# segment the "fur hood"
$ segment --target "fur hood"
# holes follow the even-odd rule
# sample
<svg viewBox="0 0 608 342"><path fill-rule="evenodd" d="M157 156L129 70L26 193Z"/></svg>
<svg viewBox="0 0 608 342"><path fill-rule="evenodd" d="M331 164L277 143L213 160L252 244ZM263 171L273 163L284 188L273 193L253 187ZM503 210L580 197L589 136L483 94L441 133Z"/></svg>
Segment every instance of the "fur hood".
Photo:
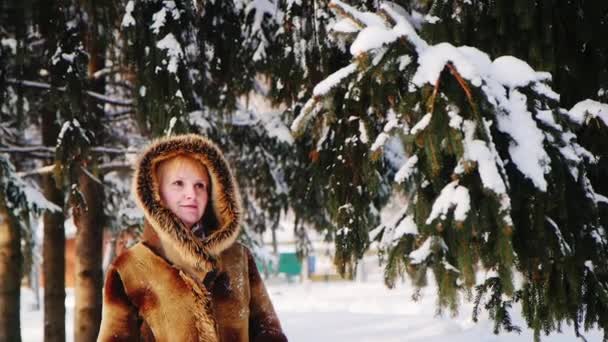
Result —
<svg viewBox="0 0 608 342"><path fill-rule="evenodd" d="M149 224L164 244L168 244L179 253L182 258L197 269L202 269L213 263L217 256L233 244L239 234L241 215L241 205L238 187L230 168L219 148L209 140L201 136L192 134L162 138L155 141L143 151L136 165L133 182L133 193L137 203L142 209ZM210 177L211 189L207 210L213 210L218 222L216 230L206 232L206 236L202 239L197 238L190 229L186 228L177 216L161 204L158 181L156 171L157 167L160 162L181 154L188 155L201 162L207 169Z"/></svg>

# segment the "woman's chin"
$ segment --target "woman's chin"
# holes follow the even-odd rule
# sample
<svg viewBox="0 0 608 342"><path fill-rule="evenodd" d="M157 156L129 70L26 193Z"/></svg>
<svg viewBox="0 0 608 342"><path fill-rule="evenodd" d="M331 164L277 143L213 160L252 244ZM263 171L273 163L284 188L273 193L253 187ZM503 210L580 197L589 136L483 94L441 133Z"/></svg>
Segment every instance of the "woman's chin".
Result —
<svg viewBox="0 0 608 342"><path fill-rule="evenodd" d="M199 220L195 220L191 218L180 218L183 224L189 228L190 228Z"/></svg>

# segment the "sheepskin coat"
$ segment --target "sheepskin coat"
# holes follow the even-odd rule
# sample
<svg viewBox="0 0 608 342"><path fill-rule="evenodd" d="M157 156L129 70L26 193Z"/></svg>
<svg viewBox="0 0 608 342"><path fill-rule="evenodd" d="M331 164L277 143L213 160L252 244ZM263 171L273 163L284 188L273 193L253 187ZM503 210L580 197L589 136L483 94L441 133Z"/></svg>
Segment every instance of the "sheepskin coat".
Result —
<svg viewBox="0 0 608 342"><path fill-rule="evenodd" d="M235 241L239 232L241 209L238 188L228 165L219 149L211 141L196 135L184 135L157 140L144 151L136 167L133 184L134 197L145 214L146 223L142 240L115 259L108 269L104 287L102 320L98 341L287 341L251 254L247 248ZM161 204L156 168L160 162L180 154L186 154L201 162L208 170L211 186L210 200L206 210L213 210L218 226L200 239L168 209Z"/></svg>

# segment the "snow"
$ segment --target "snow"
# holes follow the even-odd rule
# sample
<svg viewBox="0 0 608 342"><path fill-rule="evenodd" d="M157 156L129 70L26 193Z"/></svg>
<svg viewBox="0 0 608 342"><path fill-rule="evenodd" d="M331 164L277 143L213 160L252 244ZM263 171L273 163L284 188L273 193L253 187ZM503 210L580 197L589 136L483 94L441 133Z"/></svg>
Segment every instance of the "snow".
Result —
<svg viewBox="0 0 608 342"><path fill-rule="evenodd" d="M550 159L547 153L544 149L544 134L538 127L532 117L532 115L527 109L527 99L525 95L517 90L511 90L508 99L503 105L508 106L508 115L497 113L497 126L499 130L510 135L513 139L509 146L509 153L513 161L524 175L531 180L536 187L542 191L546 191L547 187L547 182L544 175L550 173Z"/></svg>
<svg viewBox="0 0 608 342"><path fill-rule="evenodd" d="M474 138L476 125L473 121L465 120L463 124L464 134L463 148L464 148L464 159L476 162L479 173L483 186L497 194L506 194L506 185L496 164L496 157L484 141Z"/></svg>
<svg viewBox="0 0 608 342"><path fill-rule="evenodd" d="M603 203L608 204L608 197L605 196L598 193L594 193L595 197L595 202L598 203Z"/></svg>
<svg viewBox="0 0 608 342"><path fill-rule="evenodd" d="M165 25L166 17L166 9L163 7L157 12L153 14L153 23L150 27L156 35L160 33L160 28L161 28Z"/></svg>
<svg viewBox="0 0 608 342"><path fill-rule="evenodd" d="M410 133L410 134L414 135L423 130L427 127L430 122L432 115L431 113L427 113L416 123L414 127L411 128Z"/></svg>
<svg viewBox="0 0 608 342"><path fill-rule="evenodd" d="M359 139L364 143L368 143L369 141L369 137L367 131L367 130L363 121L359 121Z"/></svg>
<svg viewBox="0 0 608 342"><path fill-rule="evenodd" d="M548 126L558 130L562 132L563 129L555 120L553 116L553 111L551 110L539 110L537 113L536 117L542 122Z"/></svg>
<svg viewBox="0 0 608 342"><path fill-rule="evenodd" d="M571 120L579 124L588 123L590 119L595 118L602 120L607 127L608 125L608 104L603 103L599 102L589 99L580 102L576 104L572 107L568 113Z"/></svg>
<svg viewBox="0 0 608 342"><path fill-rule="evenodd" d="M384 214L385 218L386 224L381 224L368 233L371 240L375 240L380 233L383 232L382 238L380 242L380 248L384 249L393 247L405 234L414 235L418 235L418 228L413 219L412 215L408 215L409 210L407 203L400 205L402 206L398 212L389 218L388 214Z"/></svg>
<svg viewBox="0 0 608 342"><path fill-rule="evenodd" d="M467 188L459 185L457 180L455 180L446 185L435 200L433 204L431 212L426 220L426 224L432 223L435 219L439 217L443 220L450 209L454 208L454 219L457 221L464 221L470 208L470 196Z"/></svg>
<svg viewBox="0 0 608 342"><path fill-rule="evenodd" d="M539 94L541 94L555 101L559 101L560 99L560 95L551 89L547 84L543 83L535 83L532 87L534 91L535 91Z"/></svg>
<svg viewBox="0 0 608 342"><path fill-rule="evenodd" d="M36 186L26 182L16 174L14 166L11 162L2 155L0 155L0 161L3 165L3 187L2 191L6 191L9 197L5 204L8 209L14 211L15 217L19 217L21 209L31 210L35 214L42 214L43 211L60 212L63 210L51 201L47 200Z"/></svg>
<svg viewBox="0 0 608 342"><path fill-rule="evenodd" d="M155 34L159 34L161 28L165 25L166 21L166 17L168 12L171 14L174 20L178 20L181 16L179 11L176 7L175 1L164 0L163 3L163 7L157 12L153 14L153 23L149 26Z"/></svg>
<svg viewBox="0 0 608 342"><path fill-rule="evenodd" d="M359 31L359 29L357 25L349 18L345 18L339 20L330 27L330 30L335 32L346 33L353 33Z"/></svg>
<svg viewBox="0 0 608 342"><path fill-rule="evenodd" d="M537 72L525 62L512 56L502 56L495 59L492 64L490 72L496 80L505 86L512 88L523 87L531 83L550 80L551 78L550 74Z"/></svg>
<svg viewBox="0 0 608 342"><path fill-rule="evenodd" d="M349 76L356 71L357 67L357 63L352 63L345 67L344 67L333 73L325 79L316 85L313 90L313 96L323 96L327 94L331 90L339 85L342 80Z"/></svg>
<svg viewBox="0 0 608 342"><path fill-rule="evenodd" d="M435 240L440 240L445 249L445 244L440 238L433 236L430 237L428 237L422 245L408 255L411 264L419 264L425 261L429 257L432 252L432 246Z"/></svg>
<svg viewBox="0 0 608 342"><path fill-rule="evenodd" d="M0 39L0 45L4 47L8 47L11 50L12 54L16 54L17 44L17 43L16 39L12 38L4 38Z"/></svg>
<svg viewBox="0 0 608 342"><path fill-rule="evenodd" d="M385 26L385 21L379 16L373 13L369 12L362 12L347 4L341 1L337 0L332 0L330 3L330 7L333 6L338 7L344 11L347 15L362 24L366 26Z"/></svg>
<svg viewBox="0 0 608 342"><path fill-rule="evenodd" d="M403 71L407 65L408 66L412 61L412 58L408 55L403 55L398 58L399 65L398 67L399 71Z"/></svg>
<svg viewBox="0 0 608 342"><path fill-rule="evenodd" d="M364 26L353 43L351 44L350 51L353 56L359 55L391 43L403 37L407 38L416 48L417 52L426 47L426 43L419 37L414 28L404 16L405 11L399 10L397 5L391 4L381 4L381 9L393 19L397 24L392 28L387 27L387 22L378 15L368 12L360 12L348 5L336 0L331 3L337 7L341 8L348 16Z"/></svg>
<svg viewBox="0 0 608 342"><path fill-rule="evenodd" d="M463 118L459 114L459 110L456 106L455 108L450 108L447 113L449 118L450 118L449 125L451 127L455 129L461 129L462 127Z"/></svg>
<svg viewBox="0 0 608 342"><path fill-rule="evenodd" d="M129 0L125 8L125 13L122 20L121 25L121 26L127 28L125 27L135 26L136 23L134 18L132 15L132 13L134 9L134 2L133 0Z"/></svg>
<svg viewBox="0 0 608 342"><path fill-rule="evenodd" d="M395 177L395 182L400 183L407 179L414 173L415 169L414 169L418 161L418 155L414 155L409 158L408 159L406 163L402 166L396 174Z"/></svg>
<svg viewBox="0 0 608 342"><path fill-rule="evenodd" d="M244 11L247 17L251 16L251 12L254 12L253 18L253 22L250 27L251 40L254 41L257 39L258 45L255 52L252 57L252 61L261 61L266 55L266 49L269 44L268 40L266 37L262 28L262 23L266 20L272 20L274 25L280 27L284 21L284 13L278 8L278 3L267 0L253 0L248 3ZM243 2L236 5L238 9L243 6Z"/></svg>
<svg viewBox="0 0 608 342"><path fill-rule="evenodd" d="M278 9L277 3L267 0L252 0L247 6L245 10L246 16L250 15L251 10L255 12L254 19L253 23L251 27L251 32L256 32L261 30L262 23L265 14L268 14L270 18L274 18L277 23L283 22L283 13L280 11Z"/></svg>
<svg viewBox="0 0 608 342"><path fill-rule="evenodd" d="M318 114L318 113L322 108L321 104L313 97L307 101L297 117L295 118L290 127L292 132L296 133L303 129L310 120L311 119Z"/></svg>
<svg viewBox="0 0 608 342"><path fill-rule="evenodd" d="M271 278L264 281L286 336L293 342L334 342L339 341L362 342L395 342L399 341L418 342L468 342L472 341L489 342L533 342L533 331L526 328L525 321L521 316L521 306L516 303L510 311L514 323L522 328L522 334L502 332L498 335L492 334L493 324L485 311L481 312L477 323L472 321L473 304L462 297L459 301L460 312L453 317L447 313L440 314L436 313L437 294L433 277L429 272L429 286L421 290L422 297L418 302L411 299L416 290L409 280L398 282L393 290L387 288L382 282L382 271L372 266L377 264L377 257L366 257L365 269L367 281L299 282L289 283L283 278ZM43 340L43 309L35 310L35 295L29 288L22 288L21 305L21 323L23 342L37 342ZM73 342L74 302L74 291L68 288L66 300L66 342ZM564 324L561 333L553 333L546 337L542 336L542 341L561 342L578 341L571 326ZM596 328L582 333L589 342L602 341L602 331ZM587 262L587 267L594 266ZM481 274L477 279L483 279Z"/></svg>
<svg viewBox="0 0 608 342"><path fill-rule="evenodd" d="M398 39L401 35L397 32L392 30L388 30L384 27L371 26L365 28L360 32L350 48L350 52L353 56L357 56L370 50L382 47L384 45L392 42Z"/></svg>
<svg viewBox="0 0 608 342"><path fill-rule="evenodd" d="M167 66L168 73L176 74L179 62L179 61L183 56L183 51L180 44L172 33L168 33L163 39L157 42L156 46L161 50L166 50L167 55L169 58L169 62Z"/></svg>
<svg viewBox="0 0 608 342"><path fill-rule="evenodd" d="M484 69L479 67L472 62L483 60L479 56L480 52L475 54L478 58L472 59L470 57L474 48L464 47L466 48L457 48L448 43L441 43L434 46L430 46L421 53L418 59L420 65L411 81L419 87L427 83L434 85L436 81L448 62L452 63L458 71L461 76L471 81L473 85L477 86L481 85L480 71Z"/></svg>
<svg viewBox="0 0 608 342"><path fill-rule="evenodd" d="M27 184L23 183L18 185L23 191L25 196L30 207L35 208L41 210L45 210L53 212L61 212L62 210L61 208L52 202L48 201L40 191Z"/></svg>
<svg viewBox="0 0 608 342"><path fill-rule="evenodd" d="M383 132L381 132L377 137L376 139L370 148L371 151L375 151L382 147L390 137L389 135Z"/></svg>
<svg viewBox="0 0 608 342"><path fill-rule="evenodd" d="M166 135L168 136L172 135L172 133L174 129L175 125L177 122L177 118L175 117L171 117L169 123L168 127L166 131Z"/></svg>
<svg viewBox="0 0 608 342"><path fill-rule="evenodd" d="M426 15L424 18L427 23L433 24L437 23L441 21L441 18L440 18L436 16Z"/></svg>

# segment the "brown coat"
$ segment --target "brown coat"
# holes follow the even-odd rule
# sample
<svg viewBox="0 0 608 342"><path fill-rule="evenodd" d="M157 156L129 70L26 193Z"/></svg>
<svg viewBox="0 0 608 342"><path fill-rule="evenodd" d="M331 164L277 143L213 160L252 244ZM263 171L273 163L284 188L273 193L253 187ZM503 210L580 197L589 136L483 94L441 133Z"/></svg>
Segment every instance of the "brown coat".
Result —
<svg viewBox="0 0 608 342"><path fill-rule="evenodd" d="M152 144L143 154L137 166L134 178L134 195L146 218L143 240L119 256L109 267L105 281L102 321L98 341L287 341L251 254L247 248L235 241L239 232L241 210L238 189L227 163L216 145L199 136L186 135L162 139ZM187 154L196 158L207 167L211 182L210 201L207 210L214 210L216 225L202 239L195 236L172 212L161 205L155 168L159 162L179 154Z"/></svg>

